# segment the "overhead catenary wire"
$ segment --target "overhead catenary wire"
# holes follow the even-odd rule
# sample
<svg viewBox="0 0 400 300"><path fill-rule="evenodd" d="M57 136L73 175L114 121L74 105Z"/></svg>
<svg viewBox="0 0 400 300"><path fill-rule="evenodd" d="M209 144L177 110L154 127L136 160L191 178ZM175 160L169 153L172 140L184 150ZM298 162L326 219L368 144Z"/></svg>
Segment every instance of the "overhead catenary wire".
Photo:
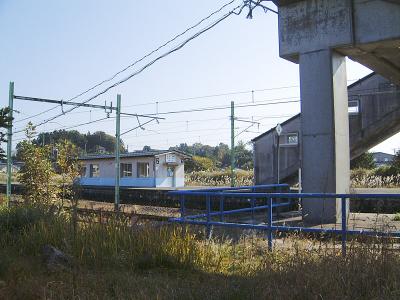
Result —
<svg viewBox="0 0 400 300"><path fill-rule="evenodd" d="M69 99L68 101L72 101L102 85L115 79L119 75L136 65L160 50L173 42L184 35L191 30L197 27L210 18L220 12L225 8L237 0L232 0L222 6L197 22L180 33L175 35L174 37L165 42L161 45L135 61L114 74L110 77L94 85L88 89Z"/></svg>
<svg viewBox="0 0 400 300"><path fill-rule="evenodd" d="M254 106L257 106L265 103L266 104L270 103L272 104L287 103L285 102L273 102L271 101L281 100L298 99L298 97L286 97L282 98L272 98L258 101L254 102L239 102L237 106L237 107L241 108L245 107L248 103L250 107ZM172 113L175 114L177 113L205 111L216 110L224 109L227 107L225 106L217 106L215 107L198 108L196 109L179 111L175 112L159 112L155 114L154 113L146 114L146 116L154 116L164 114L168 114ZM13 133L16 133L24 131L24 129L19 129L21 130L17 130ZM132 114L132 116L143 116L141 115L140 115ZM294 101L298 103L299 100Z"/></svg>
<svg viewBox="0 0 400 300"><path fill-rule="evenodd" d="M252 93L252 96L256 92L270 91L277 90L287 89L299 87L299 85L289 85L287 86L281 86L265 88L248 90L238 91L234 91L204 95L188 97L184 98L177 98L173 99L161 100L153 102L146 102L130 105L125 105L126 108L133 107L150 105L174 102L187 101L193 100L210 98L228 96L244 94ZM375 90L375 88L366 88L352 91L352 95L357 96L362 96L378 94L395 93L398 91L378 91L367 93L360 93L358 92L371 91ZM15 120L14 123L16 123L31 119L44 114L55 109L60 108L57 106L29 116L19 120ZM83 110L85 111L71 112L69 114L80 114L85 113L91 110ZM348 79L349 82L359 80L357 79Z"/></svg>
<svg viewBox="0 0 400 300"><path fill-rule="evenodd" d="M225 8L237 0L232 0L211 13L193 25L189 27L182 32L176 35L172 38L161 45L135 61L114 74L110 77L94 85L80 93L68 99L67 101L71 101L76 99L84 95L102 85L115 79L119 75L141 62L152 55L173 42L191 30L202 24L204 22L209 19L216 14L220 12ZM18 121L19 122L38 116L50 111L54 110L58 108L58 105L45 111L31 116Z"/></svg>
<svg viewBox="0 0 400 300"><path fill-rule="evenodd" d="M239 15L243 9L247 5L243 4L237 6L209 25L205 27L185 40L181 43L170 50L160 55L152 60L136 71L132 73L126 77L107 87L101 91L81 102L81 104L87 103L100 96L104 94L110 90L136 76L158 61L171 54L183 48L187 44L191 41L214 27L232 15ZM61 116L74 110L80 106L74 106L61 113L47 119L37 124L36 123L36 127L43 125Z"/></svg>
<svg viewBox="0 0 400 300"><path fill-rule="evenodd" d="M240 102L237 106L238 108L242 108L258 106L282 104L297 102L299 102L298 98L296 97L286 97L284 98L280 98L268 99L260 101L252 102ZM208 111L218 110L225 109L229 108L231 106L216 106L214 107L207 107L199 108L188 110L177 111L163 112L158 112L157 114L160 115L170 114L187 113L195 112ZM288 99L297 99L292 101L287 101L273 102L271 101L278 100L285 100ZM13 132L15 133L19 133L24 131L26 129L20 129ZM155 114L147 114L147 116L152 116L157 115ZM275 117L279 117L280 116L275 116ZM270 116L272 117L274 118L274 116ZM88 124L90 124L89 121Z"/></svg>
<svg viewBox="0 0 400 300"><path fill-rule="evenodd" d="M158 112L157 115L165 115L171 114L188 113L206 111L221 110L228 109L231 107L229 106L221 106L219 107L209 107L193 109L185 110L174 111L162 112ZM239 105L235 105L235 108L244 108L251 107L264 106L282 104L297 103L301 101L299 100L290 100L286 101L274 102L263 103L245 104ZM157 114L148 114L149 116L153 115Z"/></svg>
<svg viewBox="0 0 400 300"><path fill-rule="evenodd" d="M74 128L82 126L87 125L94 123L96 123L110 119L116 117L105 117L103 118L102 118L86 122L70 126L64 127L64 126L60 128L65 130ZM24 128L23 130L15 131L14 134L24 132L25 130ZM26 138L21 138L23 139L13 140L16 141L23 140ZM38 135L41 133L38 133L34 135Z"/></svg>

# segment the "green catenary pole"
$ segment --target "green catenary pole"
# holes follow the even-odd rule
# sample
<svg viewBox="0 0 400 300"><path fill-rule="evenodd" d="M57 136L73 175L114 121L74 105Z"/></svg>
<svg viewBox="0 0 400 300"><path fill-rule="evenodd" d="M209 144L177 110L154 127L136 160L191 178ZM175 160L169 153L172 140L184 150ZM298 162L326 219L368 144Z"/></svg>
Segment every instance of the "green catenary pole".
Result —
<svg viewBox="0 0 400 300"><path fill-rule="evenodd" d="M10 204L11 198L11 191L12 187L11 182L12 176L12 158L11 154L12 146L12 125L13 111L14 89L14 82L10 82L9 87L9 115L11 119L11 123L9 127L8 126L7 139L7 192L6 190L8 206Z"/></svg>
<svg viewBox="0 0 400 300"><path fill-rule="evenodd" d="M235 138L234 121L235 117L234 116L234 103L235 102L231 101L231 187L234 187L235 185L235 172L234 174L235 166L235 148L234 150L235 145L234 136Z"/></svg>
<svg viewBox="0 0 400 300"><path fill-rule="evenodd" d="M115 204L115 208L114 206L115 211L119 211L120 201L120 124L121 102L121 96L119 93L117 96L116 123L116 134L115 155Z"/></svg>

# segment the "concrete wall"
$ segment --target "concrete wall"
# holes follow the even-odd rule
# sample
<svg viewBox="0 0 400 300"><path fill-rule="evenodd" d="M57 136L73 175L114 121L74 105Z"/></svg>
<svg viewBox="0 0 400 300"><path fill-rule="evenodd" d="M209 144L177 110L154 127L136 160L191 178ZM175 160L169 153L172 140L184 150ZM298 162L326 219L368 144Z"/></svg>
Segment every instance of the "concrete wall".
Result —
<svg viewBox="0 0 400 300"><path fill-rule="evenodd" d="M279 8L279 38L280 56L292 61L298 61L299 53L305 53L313 51L352 44L353 40L352 21L351 2L347 0L313 0L309 1L296 1L298 2Z"/></svg>
<svg viewBox="0 0 400 300"><path fill-rule="evenodd" d="M354 158L367 151L371 148L400 131L400 87L393 84L383 77L377 74L371 74L365 78L351 85L348 89L349 101L359 101L359 112L356 114L349 114L350 146L351 158ZM254 162L255 178L256 184L277 183L276 135L275 130L271 130L262 135L254 140ZM281 180L291 183L297 179L297 173L300 166L300 151L299 147L292 147L290 148L281 148L280 153L280 168ZM283 133L300 131L300 114L283 123L282 122Z"/></svg>

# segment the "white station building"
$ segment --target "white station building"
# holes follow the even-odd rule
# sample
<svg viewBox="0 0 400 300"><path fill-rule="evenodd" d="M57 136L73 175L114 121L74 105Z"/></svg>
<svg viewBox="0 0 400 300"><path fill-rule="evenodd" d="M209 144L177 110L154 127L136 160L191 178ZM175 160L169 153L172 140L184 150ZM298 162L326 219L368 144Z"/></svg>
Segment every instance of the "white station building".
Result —
<svg viewBox="0 0 400 300"><path fill-rule="evenodd" d="M191 157L179 151L172 150L150 150L146 151L137 151L120 154L120 187L184 187L184 162ZM115 155L107 154L91 155L79 158L82 165L81 176L79 180L80 184L84 186L115 186Z"/></svg>

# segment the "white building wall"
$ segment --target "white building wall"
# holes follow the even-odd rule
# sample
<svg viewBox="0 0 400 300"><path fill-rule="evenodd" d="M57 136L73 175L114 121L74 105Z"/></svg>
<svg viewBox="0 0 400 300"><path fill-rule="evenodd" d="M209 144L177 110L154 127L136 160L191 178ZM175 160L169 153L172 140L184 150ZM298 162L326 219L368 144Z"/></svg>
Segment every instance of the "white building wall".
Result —
<svg viewBox="0 0 400 300"><path fill-rule="evenodd" d="M132 164L132 177L121 177L120 182L120 186L145 187L184 187L184 158L176 154L177 162L173 165L174 169L174 177L169 177L168 174L167 169L169 165L166 162L166 154L162 154L154 157L132 157L126 158L122 157L120 160L121 163L128 163ZM86 167L86 172L80 179L80 183L83 185L110 186L115 185L115 162L113 158L111 159L93 159L81 161L82 165ZM139 162L144 163L149 163L149 177L145 178L138 178L138 168L137 166ZM98 164L99 168L99 177L90 177L90 164Z"/></svg>
<svg viewBox="0 0 400 300"><path fill-rule="evenodd" d="M156 156L156 168L155 166L156 174L156 187L184 187L184 158L176 154L176 163L168 165L166 161L166 154L163 154ZM168 166L174 167L174 176L172 177L168 176Z"/></svg>

